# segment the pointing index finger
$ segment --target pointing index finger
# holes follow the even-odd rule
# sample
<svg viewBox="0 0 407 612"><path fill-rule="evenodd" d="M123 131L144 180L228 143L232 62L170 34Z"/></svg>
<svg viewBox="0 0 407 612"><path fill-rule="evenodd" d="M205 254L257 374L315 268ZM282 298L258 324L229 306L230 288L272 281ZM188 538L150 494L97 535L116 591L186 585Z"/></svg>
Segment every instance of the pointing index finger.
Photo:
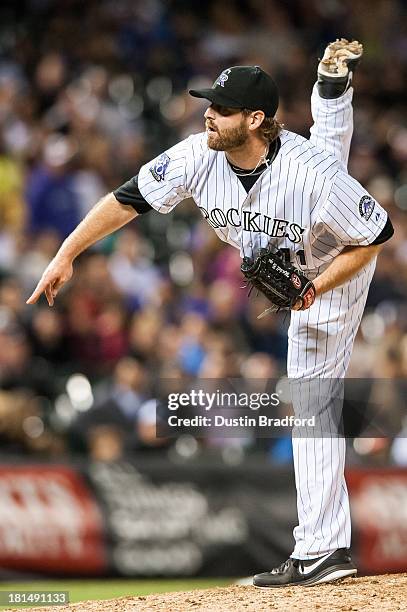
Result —
<svg viewBox="0 0 407 612"><path fill-rule="evenodd" d="M40 282L37 286L33 293L31 295L26 301L26 304L35 304L38 300L41 295L44 291L46 287L46 285L45 284Z"/></svg>

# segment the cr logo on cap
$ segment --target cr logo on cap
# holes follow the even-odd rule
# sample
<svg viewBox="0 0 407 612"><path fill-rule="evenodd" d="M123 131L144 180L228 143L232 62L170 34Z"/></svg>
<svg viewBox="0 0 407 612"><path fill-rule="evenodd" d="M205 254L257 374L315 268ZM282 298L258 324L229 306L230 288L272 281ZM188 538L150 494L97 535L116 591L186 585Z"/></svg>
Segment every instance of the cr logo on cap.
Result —
<svg viewBox="0 0 407 612"><path fill-rule="evenodd" d="M225 86L225 82L228 80L231 69L225 69L216 80L213 86L213 88L220 84L221 88Z"/></svg>

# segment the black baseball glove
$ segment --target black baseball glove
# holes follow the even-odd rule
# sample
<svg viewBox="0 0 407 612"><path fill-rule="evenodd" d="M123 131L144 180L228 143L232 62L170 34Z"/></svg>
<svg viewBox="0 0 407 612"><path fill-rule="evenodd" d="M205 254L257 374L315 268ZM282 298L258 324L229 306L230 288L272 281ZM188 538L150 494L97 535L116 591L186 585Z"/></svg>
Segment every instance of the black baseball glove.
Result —
<svg viewBox="0 0 407 612"><path fill-rule="evenodd" d="M255 288L266 296L272 304L261 316L273 312L292 309L305 310L309 308L315 300L315 288L312 282L300 271L284 260L282 254L277 251L273 253L270 249L262 248L254 259L245 257L241 265L241 270L250 285L250 291Z"/></svg>

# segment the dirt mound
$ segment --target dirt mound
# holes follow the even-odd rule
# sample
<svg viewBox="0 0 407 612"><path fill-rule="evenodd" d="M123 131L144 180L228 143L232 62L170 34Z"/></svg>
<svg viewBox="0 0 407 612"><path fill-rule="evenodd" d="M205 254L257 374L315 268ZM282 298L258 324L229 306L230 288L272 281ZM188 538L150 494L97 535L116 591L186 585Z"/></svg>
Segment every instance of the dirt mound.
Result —
<svg viewBox="0 0 407 612"><path fill-rule="evenodd" d="M88 601L65 606L35 608L35 612L135 612L139 611L148 612L194 612L198 611L211 612L261 612L269 610L275 612L314 610L321 612L335 610L339 611L392 612L400 610L407 611L407 574L398 574L356 578L349 578L340 582L322 585L310 588L258 589L251 586L232 586L220 588L185 592L175 592L139 597L125 597L113 600Z"/></svg>

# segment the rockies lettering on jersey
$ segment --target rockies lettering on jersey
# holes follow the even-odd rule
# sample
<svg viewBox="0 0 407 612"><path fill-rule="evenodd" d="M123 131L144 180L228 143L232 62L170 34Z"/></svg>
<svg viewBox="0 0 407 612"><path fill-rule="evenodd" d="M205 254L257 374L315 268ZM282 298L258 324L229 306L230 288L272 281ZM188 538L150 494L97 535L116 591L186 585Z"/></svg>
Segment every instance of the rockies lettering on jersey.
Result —
<svg viewBox="0 0 407 612"><path fill-rule="evenodd" d="M273 219L258 212L243 211L243 224L239 212L236 208L231 208L225 211L218 208L213 208L210 212L200 205L199 207L204 217L214 229L230 226L241 228L243 225L243 229L247 231L256 231L265 233L271 238L278 238L285 237L294 243L300 243L302 233L306 230L295 223L290 223L289 220L279 219Z"/></svg>

